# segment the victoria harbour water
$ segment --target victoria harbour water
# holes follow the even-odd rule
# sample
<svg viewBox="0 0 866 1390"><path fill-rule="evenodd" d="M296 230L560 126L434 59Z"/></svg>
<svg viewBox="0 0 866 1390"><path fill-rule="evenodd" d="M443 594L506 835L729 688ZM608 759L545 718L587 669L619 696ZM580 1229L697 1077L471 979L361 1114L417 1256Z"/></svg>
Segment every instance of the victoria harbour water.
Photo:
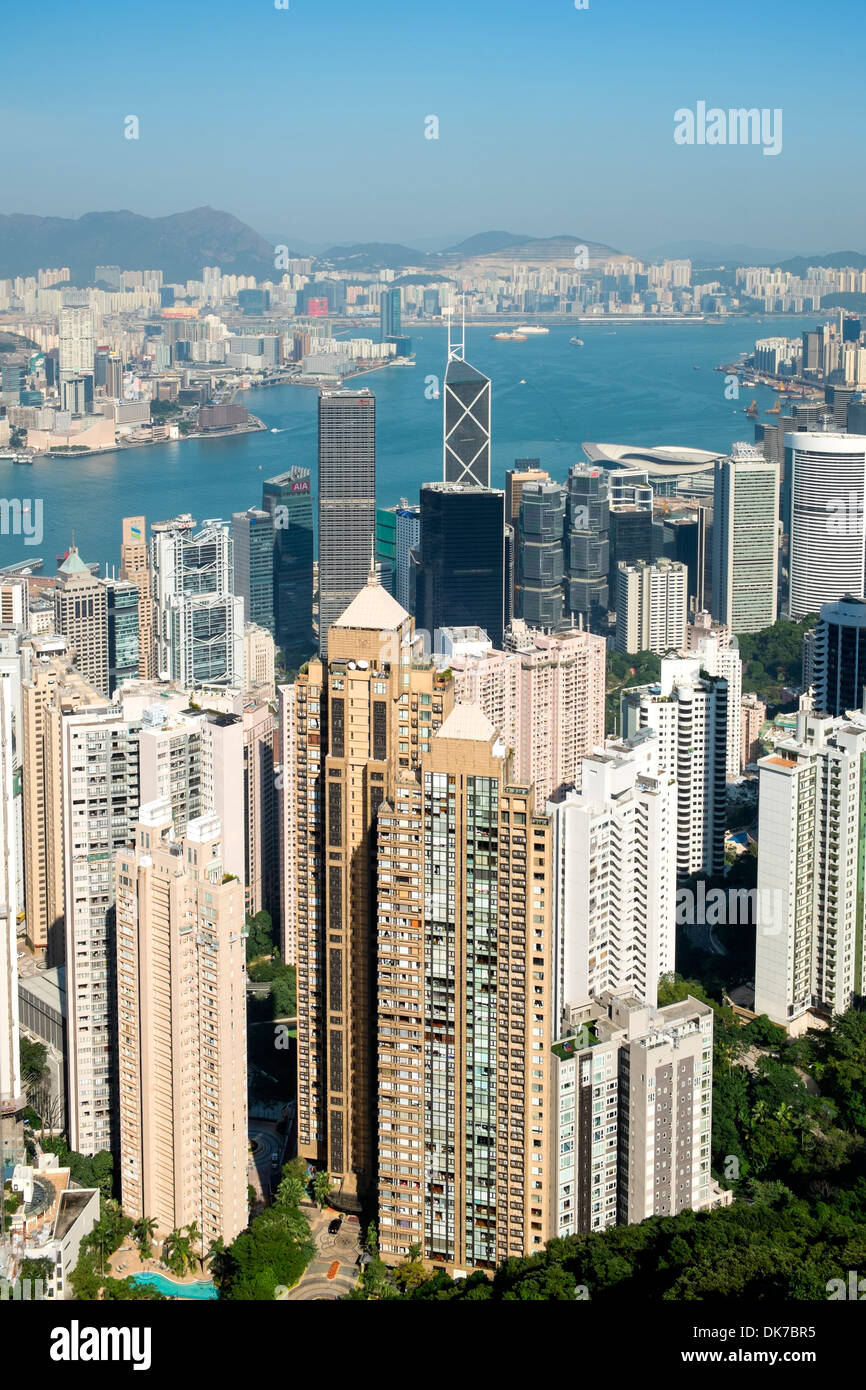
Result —
<svg viewBox="0 0 866 1390"><path fill-rule="evenodd" d="M585 459L580 445L587 440L640 445L682 445L727 451L734 440L753 438L753 422L742 413L753 397L763 413L774 401L771 389L741 387L738 401L725 398L725 377L713 367L752 349L755 337L794 336L831 316L826 313L805 317L743 318L720 323L590 323L551 327L549 334L519 342L492 341L493 326L468 330L466 357L492 380L492 485L503 486L505 471L518 458L538 458L553 477L563 481L570 466ZM268 426L268 432L160 444L86 459L38 460L31 468L0 461L0 498L41 499L43 535L38 544L25 545L23 536L0 534L0 566L42 556L47 577L74 535L84 560L118 565L122 516L143 513L151 522L189 511L198 522L261 504L261 481L296 464L317 468L317 391L284 385L244 392L237 397ZM416 367L392 367L352 380L351 387L370 387L377 399L377 489L380 506L417 498L420 484L442 477L442 399L431 396L445 371L445 329L427 327L411 333ZM572 335L583 337L585 347L570 345Z"/></svg>

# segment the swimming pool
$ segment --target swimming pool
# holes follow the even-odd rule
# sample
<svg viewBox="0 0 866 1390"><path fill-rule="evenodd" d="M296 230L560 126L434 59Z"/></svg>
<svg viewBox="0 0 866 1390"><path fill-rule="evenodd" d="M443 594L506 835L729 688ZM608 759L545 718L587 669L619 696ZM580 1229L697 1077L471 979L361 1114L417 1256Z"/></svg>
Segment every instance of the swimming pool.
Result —
<svg viewBox="0 0 866 1390"><path fill-rule="evenodd" d="M218 1298L217 1291L212 1281L208 1280L189 1283L181 1283L171 1279L158 1272L145 1272L130 1277L128 1281L132 1284L145 1284L153 1286L163 1295L198 1300L214 1300Z"/></svg>

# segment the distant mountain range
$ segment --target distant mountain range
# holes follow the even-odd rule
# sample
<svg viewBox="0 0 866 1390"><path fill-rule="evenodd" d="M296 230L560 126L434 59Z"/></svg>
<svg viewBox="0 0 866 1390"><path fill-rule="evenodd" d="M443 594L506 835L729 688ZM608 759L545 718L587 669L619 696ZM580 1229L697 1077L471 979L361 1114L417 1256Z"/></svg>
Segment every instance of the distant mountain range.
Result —
<svg viewBox="0 0 866 1390"><path fill-rule="evenodd" d="M447 256L458 255L474 256L497 252L506 247L514 246L532 240L526 234L515 234L503 231L490 231L470 236L457 244L446 248L442 253Z"/></svg>
<svg viewBox="0 0 866 1390"><path fill-rule="evenodd" d="M750 246L746 244L726 244L697 240L683 240L664 243L638 253L646 260L679 259L690 259L696 266L709 267L721 265L765 265L778 266L781 261L794 255L793 251Z"/></svg>
<svg viewBox="0 0 866 1390"><path fill-rule="evenodd" d="M498 273L516 263L567 269L574 266L576 247L586 246L589 268L625 257L625 253L573 233L538 239L498 229L478 233L438 251L416 249L402 244L370 242L330 245L289 238L269 240L233 215L207 206L159 218L150 218L128 211L94 212L72 219L15 214L0 215L0 278L31 274L43 267L69 266L71 281L79 285L93 284L95 265L104 264L133 269L160 268L169 283L200 277L204 265L219 265L224 271L266 279L275 277L275 245L284 245L298 254L315 254L318 261L344 271L374 272L385 267L448 276L459 270ZM647 259L689 257L697 266L768 264L802 275L808 265L866 267L866 254L850 251L798 256L755 247L686 240L666 244L642 255Z"/></svg>
<svg viewBox="0 0 866 1390"><path fill-rule="evenodd" d="M839 269L848 267L863 270L866 266L866 254L853 251L844 251L831 253L816 253L812 255L794 257L781 264L780 268L798 276L803 276L809 266L817 266L826 268Z"/></svg>
<svg viewBox="0 0 866 1390"><path fill-rule="evenodd" d="M149 218L127 211L87 213L76 220L18 214L0 215L0 277L34 274L39 268L69 266L73 284L93 284L95 265L102 264L139 269L161 269L168 283L200 277L203 265L219 265L224 271L266 278L274 274L274 246L233 215L207 207L202 207L160 218Z"/></svg>
<svg viewBox="0 0 866 1390"><path fill-rule="evenodd" d="M357 243L359 244L333 246L322 252L318 259L336 269L346 270L373 271L385 268L402 268L406 266L425 267L431 260L430 255L399 244L377 243Z"/></svg>

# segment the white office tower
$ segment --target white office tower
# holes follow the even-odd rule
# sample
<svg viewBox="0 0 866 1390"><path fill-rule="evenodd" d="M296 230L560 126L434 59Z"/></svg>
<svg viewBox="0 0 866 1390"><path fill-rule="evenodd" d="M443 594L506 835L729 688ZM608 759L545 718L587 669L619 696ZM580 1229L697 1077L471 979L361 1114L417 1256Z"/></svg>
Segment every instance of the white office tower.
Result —
<svg viewBox="0 0 866 1390"><path fill-rule="evenodd" d="M553 818L555 843L554 912L555 979L553 1025L558 1029L565 1004L606 990L626 988L641 999L655 1005L659 976L674 970L676 869L676 788L671 776L658 774L658 738L647 729L628 740L608 740L604 749L583 760L581 790L568 793L562 802L547 805Z"/></svg>
<svg viewBox="0 0 866 1390"><path fill-rule="evenodd" d="M731 458L719 459L715 464L713 532L713 614L735 633L760 631L776 622L778 614L779 482L779 464L764 458L762 451L748 443L734 443Z"/></svg>
<svg viewBox="0 0 866 1390"><path fill-rule="evenodd" d="M698 658L702 669L712 676L722 677L727 681L728 693L726 777L729 781L741 777L741 744L742 664L736 639L731 637L728 628L715 624L704 628L690 621L687 631L687 650ZM708 616L699 614L697 618Z"/></svg>
<svg viewBox="0 0 866 1390"><path fill-rule="evenodd" d="M790 615L794 620L820 611L822 604L838 601L847 595L857 598L865 597L864 568L866 561L866 436L816 431L785 435L786 457L790 457L791 517L790 521L789 600Z"/></svg>
<svg viewBox="0 0 866 1390"><path fill-rule="evenodd" d="M687 567L680 562L662 558L651 563L641 560L632 563L620 562L617 572L615 649L620 653L631 654L648 651L661 655L672 650L679 650L684 646L687 617Z"/></svg>
<svg viewBox="0 0 866 1390"><path fill-rule="evenodd" d="M862 890L858 890L866 816L863 803L866 796L866 716L859 713L837 719L813 711L809 697L802 697L795 736L759 762L759 821L758 896L760 915L756 945L755 1010L786 1026L816 1007L843 1013L862 992L866 955Z"/></svg>
<svg viewBox="0 0 866 1390"><path fill-rule="evenodd" d="M19 1056L19 1022L17 948L17 913L23 905L19 895L20 853L19 818L20 797L16 798L16 750L20 681L17 661L10 656L0 663L0 1167L6 1158L21 1161L24 1155L19 1117L26 1102L22 1094Z"/></svg>
<svg viewBox="0 0 866 1390"><path fill-rule="evenodd" d="M114 886L113 855L132 839L139 802L138 739L119 707L105 704L63 716L61 736L67 1009L69 1142L72 1149L85 1154L111 1148L115 1142L116 1018L114 1007Z"/></svg>
<svg viewBox="0 0 866 1390"><path fill-rule="evenodd" d="M204 522L203 529L195 534L184 518L179 524L160 523L153 527L151 549L156 619L157 666L160 679L172 681L189 689L208 685L241 686L244 673L244 637L243 598L234 596L233 543L228 525L218 521Z"/></svg>
<svg viewBox="0 0 866 1390"><path fill-rule="evenodd" d="M702 676L702 657L690 656L662 658L660 678L656 684L624 690L621 703L622 736L630 738L641 728L652 729L658 737L658 775L676 780L677 813L675 833L678 875L723 872L726 804L726 769L728 765L728 680L707 673Z"/></svg>
<svg viewBox="0 0 866 1390"><path fill-rule="evenodd" d="M59 312L59 367L62 378L94 373L95 350L95 318L93 309L85 307L64 307Z"/></svg>
<svg viewBox="0 0 866 1390"><path fill-rule="evenodd" d="M555 1168L550 1190L551 1210L549 1229L552 1237L576 1235L719 1204L721 1196L710 1175L713 1011L692 997L657 1010L627 990L617 990L567 1008L561 1035L552 1046L552 1086Z"/></svg>

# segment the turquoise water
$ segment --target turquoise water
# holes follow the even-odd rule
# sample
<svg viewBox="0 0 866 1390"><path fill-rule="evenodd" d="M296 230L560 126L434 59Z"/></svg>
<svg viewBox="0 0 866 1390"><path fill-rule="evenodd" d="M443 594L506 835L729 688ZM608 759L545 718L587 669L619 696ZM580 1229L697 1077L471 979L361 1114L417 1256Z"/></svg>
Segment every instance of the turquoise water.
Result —
<svg viewBox="0 0 866 1390"><path fill-rule="evenodd" d="M712 368L752 349L755 337L794 336L827 316L740 319L718 324L587 324L552 327L549 335L520 343L492 341L495 327L473 328L468 335L467 358L492 378L492 483L499 486L516 457L538 457L553 476L563 480L571 464L582 460L581 443L588 440L642 445L679 444L726 450L735 439L753 440L753 427L742 411L754 395L763 412L774 400L770 389L742 390L738 402L724 399L724 376ZM189 510L198 521L261 504L261 481L295 464L316 468L317 391L286 386L260 389L239 396L275 433L169 443L85 460L43 460L28 468L0 461L0 498L43 499L43 539L39 545L25 546L21 537L0 535L0 565L42 555L45 576L55 573L55 556L66 550L73 531L85 560L119 564L121 517L142 512L152 522ZM445 332L429 327L411 334L417 362L414 368L393 367L357 378L356 386L368 386L377 396L377 480L380 505L392 505L403 496L416 501L420 484L442 477L442 400L425 398L426 379L444 372ZM585 339L583 349L568 344L573 333Z"/></svg>
<svg viewBox="0 0 866 1390"><path fill-rule="evenodd" d="M187 1283L179 1283L157 1272L145 1272L130 1277L129 1282L133 1284L145 1284L153 1286L163 1295L198 1300L215 1300L218 1296L216 1289L210 1280Z"/></svg>

